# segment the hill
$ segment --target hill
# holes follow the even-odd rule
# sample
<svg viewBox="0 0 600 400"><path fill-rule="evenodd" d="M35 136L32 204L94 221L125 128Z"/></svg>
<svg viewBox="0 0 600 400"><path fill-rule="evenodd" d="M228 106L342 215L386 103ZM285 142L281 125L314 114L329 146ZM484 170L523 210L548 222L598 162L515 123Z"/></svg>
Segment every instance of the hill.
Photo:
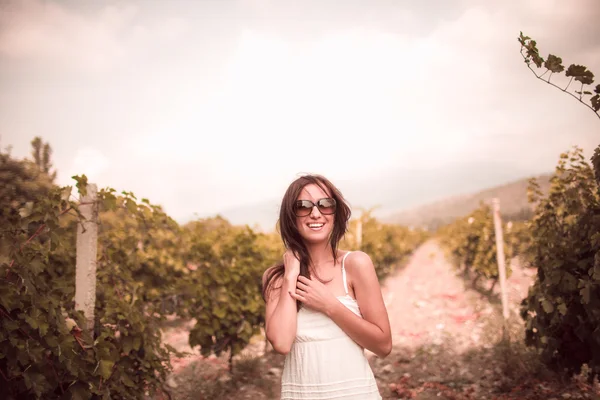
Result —
<svg viewBox="0 0 600 400"><path fill-rule="evenodd" d="M526 171L511 163L476 162L469 160L442 168L420 169L391 169L367 179L358 179L338 180L336 183L350 203L354 213L359 213L358 209L372 209L375 217L381 220L409 225L422 226L432 229L467 213L478 206L481 200L500 197L503 216L515 216L528 210L526 193L529 177L538 176L543 191L547 190L550 173ZM276 224L281 198L272 198L253 203L248 203L222 210L219 214L237 226L247 224L258 230L273 231ZM213 215L197 215L192 219L208 217Z"/></svg>
<svg viewBox="0 0 600 400"><path fill-rule="evenodd" d="M420 225L436 225L427 213L433 212L435 217L439 216L443 221L453 218L471 210L473 204L478 205L477 194L496 187L511 186L506 182L521 182L521 188L514 192L507 188L507 196L501 196L503 210L506 202L517 201L517 210L526 207L526 190L528 178L534 176L545 176L547 169L531 171L510 160L503 162L465 159L464 161L441 167L390 168L368 177L355 178L343 180L337 179L335 183L349 202L354 212L360 209L374 209L373 215L379 219L389 216L391 220L404 221ZM276 224L281 196L250 204L247 203L221 211L220 214L234 224L246 224L267 231L272 231ZM418 217L407 215L403 210L420 211L422 205L429 205L443 203L443 207L425 208L426 212ZM475 197L474 203L469 201L469 197ZM470 203L464 206L457 206L463 202Z"/></svg>
<svg viewBox="0 0 600 400"><path fill-rule="evenodd" d="M418 227L422 227L433 230L457 218L465 215L478 208L481 202L488 202L495 197L499 198L501 213L504 220L514 220L526 218L531 212L531 206L527 200L527 190L529 183L529 177L501 185L485 189L477 192L453 196L445 198L419 206L391 213L380 218L387 222ZM552 174L535 175L542 192L547 193Z"/></svg>

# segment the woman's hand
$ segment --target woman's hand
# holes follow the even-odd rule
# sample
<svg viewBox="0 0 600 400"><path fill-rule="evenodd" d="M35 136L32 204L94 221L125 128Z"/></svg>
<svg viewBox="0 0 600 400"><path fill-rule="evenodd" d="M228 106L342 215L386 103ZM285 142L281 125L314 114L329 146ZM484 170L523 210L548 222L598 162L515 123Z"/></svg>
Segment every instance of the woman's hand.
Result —
<svg viewBox="0 0 600 400"><path fill-rule="evenodd" d="M338 302L337 298L330 292L324 284L317 280L312 280L300 275L297 280L296 291L289 293L293 298L300 301L305 305L310 308L323 313L327 315Z"/></svg>
<svg viewBox="0 0 600 400"><path fill-rule="evenodd" d="M300 272L300 262L299 260L291 249L289 249L283 254L284 270L284 274L285 278L289 278L291 280L295 280L299 276Z"/></svg>

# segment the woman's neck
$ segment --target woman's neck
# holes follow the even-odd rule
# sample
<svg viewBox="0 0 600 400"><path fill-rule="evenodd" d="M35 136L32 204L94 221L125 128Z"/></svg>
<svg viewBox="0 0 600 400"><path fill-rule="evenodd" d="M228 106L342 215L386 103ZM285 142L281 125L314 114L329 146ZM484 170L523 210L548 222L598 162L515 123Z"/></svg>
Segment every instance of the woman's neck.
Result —
<svg viewBox="0 0 600 400"><path fill-rule="evenodd" d="M312 264L311 267L318 271L322 268L326 266L334 266L334 258L332 252L331 247L329 243L324 244L318 243L320 244L307 244L307 248L309 252L311 259Z"/></svg>

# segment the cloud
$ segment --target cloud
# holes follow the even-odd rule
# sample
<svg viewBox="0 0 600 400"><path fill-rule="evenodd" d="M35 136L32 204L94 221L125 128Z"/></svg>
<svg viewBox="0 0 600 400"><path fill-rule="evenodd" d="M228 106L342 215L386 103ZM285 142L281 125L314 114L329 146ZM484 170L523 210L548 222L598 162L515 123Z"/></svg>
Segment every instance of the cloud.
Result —
<svg viewBox="0 0 600 400"><path fill-rule="evenodd" d="M133 5L112 6L108 5L91 14L70 10L58 3L33 0L27 0L20 2L15 2L6 7L0 18L0 58L30 63L43 63L46 67L63 73L67 71L100 73L109 71L122 64L131 61L133 54L150 51L152 46L168 44L179 39L185 32L187 27L182 18L166 18L153 26L139 21L139 9Z"/></svg>
<svg viewBox="0 0 600 400"><path fill-rule="evenodd" d="M415 59L427 60L428 54L405 38L368 29L348 30L324 35L318 40L298 46L294 43L254 31L245 31L224 68L222 78L224 85L205 107L194 110L171 126L166 126L152 135L140 135L135 141L145 142L154 148L169 149L166 154L175 154L185 159L194 159L200 153L223 172L240 163L269 176L273 165L281 165L286 174L301 169L327 170L337 175L353 176L364 173L365 166L397 162L400 155L405 162L413 165L422 161L424 157L411 153L411 149L427 146L431 133L424 135L428 111L418 107L419 99L429 101L421 92L428 78L422 71L421 64L410 60ZM364 153L354 162L342 162L346 148L353 151L359 145ZM455 132L452 140L441 137L437 140L446 149L461 142L460 132ZM339 149L339 156L333 156L329 149ZM243 175L243 170L230 172ZM172 139L165 143L167 135Z"/></svg>
<svg viewBox="0 0 600 400"><path fill-rule="evenodd" d="M374 1L367 7L355 2L308 2L300 6L285 2L187 3L171 2L102 6L28 0L10 5L0 16L0 115L16 145L40 134L54 146L59 176L91 172L99 184L132 191L182 216L278 196L300 171L322 172L335 180L364 180L392 171L442 170L470 159L516 171L537 171L554 167L559 152L576 143L589 150L597 143L595 120L580 104L535 79L522 61L516 39L520 30L537 39L542 52L557 52L567 63L580 62L600 72L600 45L592 41L600 8L591 0L572 2L530 0L484 3L469 0L449 2Z"/></svg>

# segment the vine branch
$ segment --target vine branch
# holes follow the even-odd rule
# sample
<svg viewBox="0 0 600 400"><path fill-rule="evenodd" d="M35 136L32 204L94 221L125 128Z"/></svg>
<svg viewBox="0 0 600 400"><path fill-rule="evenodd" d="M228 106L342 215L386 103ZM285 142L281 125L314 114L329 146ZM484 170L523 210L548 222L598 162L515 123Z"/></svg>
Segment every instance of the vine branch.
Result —
<svg viewBox="0 0 600 400"><path fill-rule="evenodd" d="M550 82L550 79L546 80L542 78L543 74L542 75L538 75L535 70L531 67L531 63L528 61L527 56L523 54L523 45L520 52L525 61L527 67L531 70L535 77L548 84L567 94L571 96L588 108L600 119L600 114L596 111L588 104L583 101L580 97L578 97L571 92L567 90L573 79L572 76L568 85L564 89L554 83ZM547 69L544 74L549 70Z"/></svg>

